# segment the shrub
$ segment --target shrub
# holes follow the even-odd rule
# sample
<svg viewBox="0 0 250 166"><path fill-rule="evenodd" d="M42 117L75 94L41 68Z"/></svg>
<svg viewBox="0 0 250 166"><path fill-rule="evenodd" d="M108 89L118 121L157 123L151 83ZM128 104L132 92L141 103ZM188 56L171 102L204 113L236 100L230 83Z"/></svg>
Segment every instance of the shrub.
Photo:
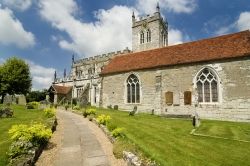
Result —
<svg viewBox="0 0 250 166"><path fill-rule="evenodd" d="M103 115L103 114L99 116L98 115L97 120L98 124L106 125L110 122L111 118L109 115Z"/></svg>
<svg viewBox="0 0 250 166"><path fill-rule="evenodd" d="M65 110L68 110L69 106L67 103L64 107L65 107Z"/></svg>
<svg viewBox="0 0 250 166"><path fill-rule="evenodd" d="M77 105L77 98L73 98L72 100L72 104L75 105Z"/></svg>
<svg viewBox="0 0 250 166"><path fill-rule="evenodd" d="M27 104L31 105L36 109L38 109L40 105L40 103L38 102L32 101L34 102L30 102Z"/></svg>
<svg viewBox="0 0 250 166"><path fill-rule="evenodd" d="M83 115L85 119L88 115L86 111L83 111Z"/></svg>
<svg viewBox="0 0 250 166"><path fill-rule="evenodd" d="M80 106L77 105L73 107L73 110L80 110Z"/></svg>
<svg viewBox="0 0 250 166"><path fill-rule="evenodd" d="M96 115L96 109L92 108L88 108L87 110L83 111L83 115L85 118L89 115Z"/></svg>
<svg viewBox="0 0 250 166"><path fill-rule="evenodd" d="M95 115L96 113L96 109L92 108L90 108L86 110L87 115L92 115L90 114Z"/></svg>
<svg viewBox="0 0 250 166"><path fill-rule="evenodd" d="M13 117L14 112L13 111L12 109L8 107L3 107L5 108L0 108L0 118L5 117Z"/></svg>
<svg viewBox="0 0 250 166"><path fill-rule="evenodd" d="M54 108L45 108L44 110L45 116L49 118L54 117L56 112Z"/></svg>
<svg viewBox="0 0 250 166"><path fill-rule="evenodd" d="M9 131L8 133L13 141L13 142L10 147L9 150L8 154L10 158L15 158L15 157L23 154L27 154L31 153L32 149L41 145L47 143L52 134L52 132L50 129L46 129L46 126L42 124L35 124L31 126L29 126L21 124L22 125L13 125Z"/></svg>
<svg viewBox="0 0 250 166"><path fill-rule="evenodd" d="M15 141L22 140L28 141L36 145L37 144L42 144L46 143L49 139L51 137L52 133L50 129L46 129L46 126L42 124L35 124L31 126L24 125L20 124L22 125L13 125L9 131L10 132L8 132L11 137L11 140Z"/></svg>
<svg viewBox="0 0 250 166"><path fill-rule="evenodd" d="M115 129L111 132L112 136L116 138L119 137L123 137L124 135L124 130L126 129L122 128L117 128Z"/></svg>
<svg viewBox="0 0 250 166"><path fill-rule="evenodd" d="M26 109L34 109L35 107L31 104L27 103L26 105Z"/></svg>
<svg viewBox="0 0 250 166"><path fill-rule="evenodd" d="M117 128L117 125L116 125L112 123L108 123L107 126L108 130L111 131L112 131Z"/></svg>

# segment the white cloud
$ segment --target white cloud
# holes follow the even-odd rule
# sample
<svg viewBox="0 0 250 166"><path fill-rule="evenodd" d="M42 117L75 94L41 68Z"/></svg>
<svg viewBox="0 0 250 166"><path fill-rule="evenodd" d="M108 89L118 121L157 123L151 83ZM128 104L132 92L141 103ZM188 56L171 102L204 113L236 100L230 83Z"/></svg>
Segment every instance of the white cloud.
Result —
<svg viewBox="0 0 250 166"><path fill-rule="evenodd" d="M235 24L229 24L231 25L223 26L221 27L214 32L216 35L222 35L230 33L235 27Z"/></svg>
<svg viewBox="0 0 250 166"><path fill-rule="evenodd" d="M35 39L34 35L30 32L25 31L25 30L22 24L19 20L15 18L12 11L7 8L4 9L0 8L0 44L9 45L15 45L20 48L25 48L33 46L35 43Z"/></svg>
<svg viewBox="0 0 250 166"><path fill-rule="evenodd" d="M250 29L250 12L242 12L239 17L237 21L236 20L236 25L238 29L238 30L242 30L240 31Z"/></svg>
<svg viewBox="0 0 250 166"><path fill-rule="evenodd" d="M32 4L32 0L3 0L2 3L10 8L16 9L22 11L27 10Z"/></svg>
<svg viewBox="0 0 250 166"><path fill-rule="evenodd" d="M216 16L214 19L213 19L209 21L204 24L204 29L207 33L212 30L215 35L222 35L234 32L235 31L242 31L250 29L250 12L242 12L236 20L232 22L233 21L229 22L228 23L228 19L223 17L219 19L218 20Z"/></svg>
<svg viewBox="0 0 250 166"><path fill-rule="evenodd" d="M76 2L72 0L59 0L55 1L45 0L40 0L39 3L40 11L40 15L47 21L51 23L53 27L68 34L71 40L61 39L59 40L59 44L61 48L68 50L73 51L81 55L92 56L96 54L101 53L122 49L126 47L131 45L131 17L132 9L124 6L115 6L108 10L98 10L95 14L97 21L95 22L88 23L77 20L76 16L75 16L78 10Z"/></svg>
<svg viewBox="0 0 250 166"><path fill-rule="evenodd" d="M169 12L180 13L192 13L197 7L197 0L158 0L160 1L152 0L137 0L137 4L136 6L139 11L144 14L147 13L152 13L156 11L156 5L158 1L160 5L160 7L161 9L171 11Z"/></svg>
<svg viewBox="0 0 250 166"><path fill-rule="evenodd" d="M53 81L55 69L53 68L48 68L40 65L28 60L26 60L30 67L31 74L32 78L32 89L35 90L40 90L46 88L46 89L49 88L49 87Z"/></svg>
<svg viewBox="0 0 250 166"><path fill-rule="evenodd" d="M179 31L181 30L170 28L168 35L169 35L168 38L168 44L171 45L181 44L182 43L190 40L189 36L188 35L184 35L183 32Z"/></svg>

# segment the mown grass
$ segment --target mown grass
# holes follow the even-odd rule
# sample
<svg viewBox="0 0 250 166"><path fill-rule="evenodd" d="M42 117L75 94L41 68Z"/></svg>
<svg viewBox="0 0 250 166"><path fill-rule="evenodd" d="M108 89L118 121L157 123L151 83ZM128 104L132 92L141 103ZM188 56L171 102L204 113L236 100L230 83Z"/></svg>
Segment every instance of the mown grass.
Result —
<svg viewBox="0 0 250 166"><path fill-rule="evenodd" d="M44 115L43 111L35 109L29 110L26 109L25 106L16 105L12 105L11 107L14 111L14 117L12 118L1 118L0 121L0 166L4 166L7 165L8 161L8 159L6 153L8 150L11 143L11 141L8 134L8 130L10 129L12 125L17 124L29 124L33 123L38 122L44 123L45 122L47 118ZM1 108L1 104L0 106Z"/></svg>
<svg viewBox="0 0 250 166"><path fill-rule="evenodd" d="M250 165L250 143L241 142L232 140L228 140L197 136L191 135L190 132L193 129L191 120L183 119L171 119L145 114L138 114L134 116L128 116L128 112L102 109L98 109L97 114L106 114L110 115L112 119L111 121L112 125L126 128L125 133L126 137L118 140L115 144L114 152L117 156L121 156L123 150L128 149L134 152L143 154L142 156L149 158L164 166L173 165L215 165L213 166L222 165ZM201 126L197 131L197 133L227 137L228 138L246 140L250 141L250 123L223 122L219 121L202 120Z"/></svg>

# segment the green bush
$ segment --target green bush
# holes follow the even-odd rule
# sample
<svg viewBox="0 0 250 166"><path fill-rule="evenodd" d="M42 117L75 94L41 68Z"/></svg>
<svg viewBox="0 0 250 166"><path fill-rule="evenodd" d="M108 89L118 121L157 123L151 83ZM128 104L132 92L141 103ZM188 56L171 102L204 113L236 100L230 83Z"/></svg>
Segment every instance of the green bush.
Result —
<svg viewBox="0 0 250 166"><path fill-rule="evenodd" d="M73 110L80 110L80 106L77 105L73 107Z"/></svg>
<svg viewBox="0 0 250 166"><path fill-rule="evenodd" d="M88 115L86 111L87 110L83 111L83 115L85 119Z"/></svg>
<svg viewBox="0 0 250 166"><path fill-rule="evenodd" d="M108 130L111 131L112 131L117 128L117 125L116 125L112 123L108 123L107 126Z"/></svg>
<svg viewBox="0 0 250 166"><path fill-rule="evenodd" d="M105 115L103 114L99 116L98 115L97 120L98 124L106 125L110 122L111 118L109 115Z"/></svg>
<svg viewBox="0 0 250 166"><path fill-rule="evenodd" d="M116 138L119 137L123 137L124 135L124 130L126 129L122 128L117 128L115 129L111 132L112 136Z"/></svg>
<svg viewBox="0 0 250 166"><path fill-rule="evenodd" d="M13 125L9 131L8 132L10 136L13 141L9 149L9 150L8 154L10 158L14 158L17 156L24 154L29 154L32 148L37 147L48 142L52 135L52 133L51 129L46 129L46 126L42 124L35 124L31 126L20 124L22 125Z"/></svg>
<svg viewBox="0 0 250 166"><path fill-rule="evenodd" d="M83 111L83 115L85 118L89 115L96 115L96 109L92 108L88 108L87 110Z"/></svg>
<svg viewBox="0 0 250 166"><path fill-rule="evenodd" d="M90 114L95 115L96 113L96 109L92 108L90 108L86 110L87 115L92 115Z"/></svg>
<svg viewBox="0 0 250 166"><path fill-rule="evenodd" d="M26 109L35 109L35 107L31 104L27 103L26 105Z"/></svg>
<svg viewBox="0 0 250 166"><path fill-rule="evenodd" d="M40 103L38 102L32 101L34 102L32 102L27 103L31 105L36 109L38 109L40 105Z"/></svg>
<svg viewBox="0 0 250 166"><path fill-rule="evenodd" d="M46 126L42 124L35 124L31 126L24 125L20 124L22 125L13 125L9 131L10 132L8 132L11 138L11 140L15 141L19 140L23 140L28 141L34 144L42 144L47 142L51 136L52 134L51 129L46 129Z"/></svg>
<svg viewBox="0 0 250 166"><path fill-rule="evenodd" d="M45 116L49 118L54 117L56 112L55 109L56 108L45 108L44 110Z"/></svg>
<svg viewBox="0 0 250 166"><path fill-rule="evenodd" d="M68 110L69 106L67 103L64 107L65 107L65 110Z"/></svg>

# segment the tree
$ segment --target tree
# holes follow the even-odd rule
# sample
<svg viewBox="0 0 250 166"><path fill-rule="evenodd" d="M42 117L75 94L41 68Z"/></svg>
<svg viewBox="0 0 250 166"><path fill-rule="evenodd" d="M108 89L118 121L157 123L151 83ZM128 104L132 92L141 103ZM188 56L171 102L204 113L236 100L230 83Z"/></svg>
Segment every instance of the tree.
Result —
<svg viewBox="0 0 250 166"><path fill-rule="evenodd" d="M46 99L46 96L47 90L45 89L41 91L32 91L28 93L26 97L27 101L27 102L38 101L38 102Z"/></svg>
<svg viewBox="0 0 250 166"><path fill-rule="evenodd" d="M0 93L2 97L2 101L3 103L3 99L6 94L14 95L15 94L23 94L25 95L30 91L31 87L31 80L29 66L30 65L26 64L24 60L14 57L10 58L0 67L0 78L1 76L0 83Z"/></svg>

